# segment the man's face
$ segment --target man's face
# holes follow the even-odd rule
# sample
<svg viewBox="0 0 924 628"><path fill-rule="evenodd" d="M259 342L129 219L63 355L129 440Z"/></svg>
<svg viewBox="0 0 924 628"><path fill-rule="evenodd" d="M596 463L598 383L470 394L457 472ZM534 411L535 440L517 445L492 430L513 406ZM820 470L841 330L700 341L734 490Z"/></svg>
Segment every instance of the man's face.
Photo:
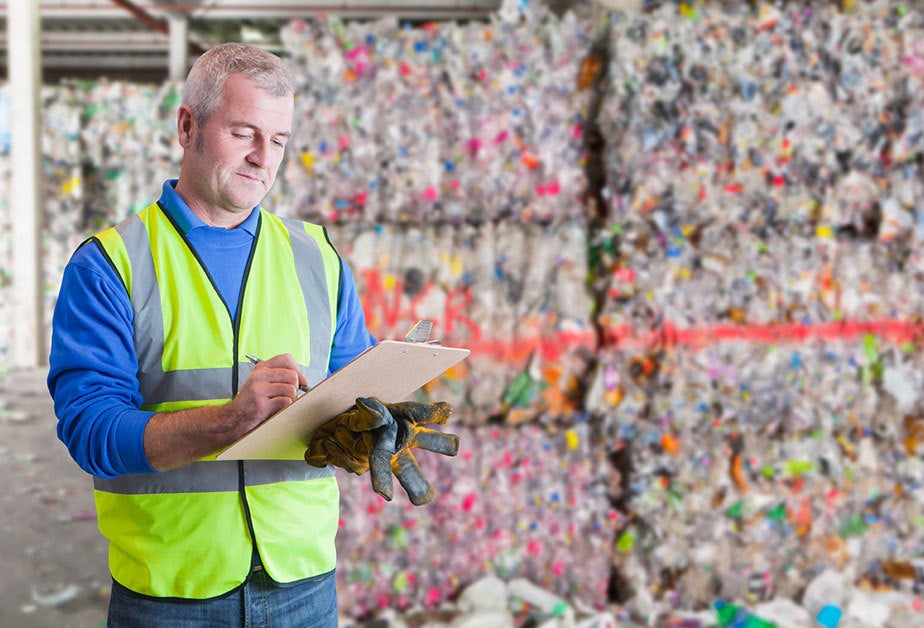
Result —
<svg viewBox="0 0 924 628"><path fill-rule="evenodd" d="M198 126L187 106L178 116L180 142L185 150L177 191L195 213L206 222L216 226L233 227L246 219L252 208L260 203L274 183L291 132L294 104L292 96L274 97L243 74L233 74L226 81L221 104L202 127Z"/></svg>

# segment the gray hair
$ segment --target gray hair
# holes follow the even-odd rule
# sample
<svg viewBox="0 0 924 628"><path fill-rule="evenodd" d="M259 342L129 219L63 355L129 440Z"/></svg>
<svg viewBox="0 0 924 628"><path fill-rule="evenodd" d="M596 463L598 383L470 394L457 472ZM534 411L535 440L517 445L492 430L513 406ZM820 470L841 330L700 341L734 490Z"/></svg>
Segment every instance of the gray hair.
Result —
<svg viewBox="0 0 924 628"><path fill-rule="evenodd" d="M262 88L276 98L295 93L296 86L295 79L286 64L277 56L260 48L246 44L232 42L218 45L208 50L198 58L191 68L182 91L182 102L190 107L198 125L203 126L221 103L225 83L230 75L240 73L246 74Z"/></svg>

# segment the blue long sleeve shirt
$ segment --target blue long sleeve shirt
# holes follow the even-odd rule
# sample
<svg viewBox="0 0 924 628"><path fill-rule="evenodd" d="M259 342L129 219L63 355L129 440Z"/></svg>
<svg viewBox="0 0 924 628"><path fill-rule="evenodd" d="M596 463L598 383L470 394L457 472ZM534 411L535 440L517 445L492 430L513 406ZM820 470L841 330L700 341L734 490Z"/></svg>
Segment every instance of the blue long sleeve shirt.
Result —
<svg viewBox="0 0 924 628"><path fill-rule="evenodd" d="M125 474L154 471L144 453L143 438L145 428L154 412L139 410L142 400L137 376L138 364L134 346L133 312L125 287L96 244L79 247L66 266L53 317L49 372L47 382L58 418L57 433L78 465L92 475L109 478ZM160 203L178 225L214 280L220 294L234 317L247 259L259 220L259 208L255 208L242 224L232 230L209 226L194 214L174 189L176 179L164 183ZM338 301L337 319L328 372L333 373L377 341L366 329L363 311L350 268L344 262Z"/></svg>

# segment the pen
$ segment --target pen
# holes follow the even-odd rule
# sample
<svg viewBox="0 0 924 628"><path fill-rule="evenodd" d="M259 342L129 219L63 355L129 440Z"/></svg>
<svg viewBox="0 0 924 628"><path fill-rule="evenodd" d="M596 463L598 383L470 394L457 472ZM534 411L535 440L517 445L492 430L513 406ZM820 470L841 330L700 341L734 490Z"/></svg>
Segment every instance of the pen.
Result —
<svg viewBox="0 0 924 628"><path fill-rule="evenodd" d="M249 354L245 354L245 357L254 365L258 364L263 361L261 359ZM309 393L310 387L306 385L301 385L298 389L303 393Z"/></svg>

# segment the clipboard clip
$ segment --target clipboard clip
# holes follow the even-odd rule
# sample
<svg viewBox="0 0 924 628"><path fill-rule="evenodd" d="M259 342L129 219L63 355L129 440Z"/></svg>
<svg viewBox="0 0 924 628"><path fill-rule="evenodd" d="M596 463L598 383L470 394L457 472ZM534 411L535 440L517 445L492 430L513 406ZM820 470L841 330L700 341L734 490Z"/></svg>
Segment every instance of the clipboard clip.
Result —
<svg viewBox="0 0 924 628"><path fill-rule="evenodd" d="M431 340L430 338L434 325L433 321L427 320L418 320L410 330L405 334L404 341L406 342L428 344L441 344L438 339Z"/></svg>

